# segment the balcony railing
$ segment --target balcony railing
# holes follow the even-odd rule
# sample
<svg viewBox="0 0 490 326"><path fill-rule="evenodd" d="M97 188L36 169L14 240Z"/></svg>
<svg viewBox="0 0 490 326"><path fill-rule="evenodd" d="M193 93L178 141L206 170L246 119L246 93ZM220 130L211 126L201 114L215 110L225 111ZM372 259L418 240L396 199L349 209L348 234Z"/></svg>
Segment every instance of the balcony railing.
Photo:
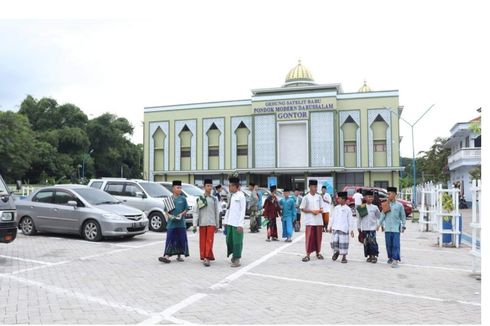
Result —
<svg viewBox="0 0 490 326"><path fill-rule="evenodd" d="M448 163L450 166L454 164L459 163L458 165L464 165L464 161L468 161L467 164L479 164L481 161L481 148L462 148L455 153L449 156L448 159Z"/></svg>

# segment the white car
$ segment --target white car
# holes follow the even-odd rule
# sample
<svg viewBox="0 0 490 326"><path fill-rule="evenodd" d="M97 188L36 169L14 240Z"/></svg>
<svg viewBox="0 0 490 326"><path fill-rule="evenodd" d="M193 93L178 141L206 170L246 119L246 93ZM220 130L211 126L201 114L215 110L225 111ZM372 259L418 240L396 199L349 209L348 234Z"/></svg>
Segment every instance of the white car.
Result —
<svg viewBox="0 0 490 326"><path fill-rule="evenodd" d="M197 198L205 193L204 192L204 191L198 187L194 185L186 183L182 183L182 194L186 197L187 203L189 207L189 211L192 211L192 209L196 204ZM172 182L157 182L165 188L170 192L172 192Z"/></svg>

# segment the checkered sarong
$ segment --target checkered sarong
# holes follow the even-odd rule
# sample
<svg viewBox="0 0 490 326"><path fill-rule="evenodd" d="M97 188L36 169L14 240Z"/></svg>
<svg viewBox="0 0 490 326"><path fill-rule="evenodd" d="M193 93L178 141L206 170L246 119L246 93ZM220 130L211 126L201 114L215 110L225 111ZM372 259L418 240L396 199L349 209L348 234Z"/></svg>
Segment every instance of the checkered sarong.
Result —
<svg viewBox="0 0 490 326"><path fill-rule="evenodd" d="M331 246L334 252L339 252L340 255L346 255L348 254L349 242L349 233L346 233L338 230L334 230L331 237Z"/></svg>

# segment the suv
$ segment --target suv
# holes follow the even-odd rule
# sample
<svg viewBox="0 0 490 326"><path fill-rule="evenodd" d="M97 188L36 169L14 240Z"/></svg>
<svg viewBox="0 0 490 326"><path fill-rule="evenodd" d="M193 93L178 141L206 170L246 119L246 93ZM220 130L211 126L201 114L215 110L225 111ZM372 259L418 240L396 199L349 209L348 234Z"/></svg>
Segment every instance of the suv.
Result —
<svg viewBox="0 0 490 326"><path fill-rule="evenodd" d="M354 207L354 201L352 197L354 193L361 189L361 193L364 197L366 190L372 190L374 194L374 199L373 203L377 205L381 210L381 202L387 200L388 195L386 190L382 188L371 187L349 186L345 186L343 190L345 192L347 192L348 197L346 203L348 205L352 208ZM397 198L397 202L399 202L404 208L405 213L407 217L411 215L413 210L412 205L409 201Z"/></svg>
<svg viewBox="0 0 490 326"><path fill-rule="evenodd" d="M198 197L203 195L205 191L196 186L191 184L186 183L182 183L182 195L186 198L189 209L188 215L189 214L191 214L192 209L196 204L197 199ZM172 182L158 182L158 183L171 193L172 191ZM192 223L192 219L191 217L191 221Z"/></svg>
<svg viewBox="0 0 490 326"><path fill-rule="evenodd" d="M16 211L14 199L2 177L0 176L0 243L9 243L15 240L17 234Z"/></svg>
<svg viewBox="0 0 490 326"><path fill-rule="evenodd" d="M110 194L127 205L142 210L147 215L149 222L149 229L158 232L166 231L166 221L164 217L165 206L162 199L165 197L170 197L171 193L166 189L157 183L143 180L114 178L103 178L101 179L91 179L88 185L93 188L100 189ZM189 213L186 217L186 225L192 224L192 215Z"/></svg>

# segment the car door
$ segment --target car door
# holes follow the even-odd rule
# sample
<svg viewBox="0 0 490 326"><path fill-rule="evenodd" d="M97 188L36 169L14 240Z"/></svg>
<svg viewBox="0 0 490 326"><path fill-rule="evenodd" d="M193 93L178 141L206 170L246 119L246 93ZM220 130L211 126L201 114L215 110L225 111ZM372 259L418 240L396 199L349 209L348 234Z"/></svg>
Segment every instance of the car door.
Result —
<svg viewBox="0 0 490 326"><path fill-rule="evenodd" d="M146 211L145 199L140 196L136 195L139 193L145 193L141 187L136 183L132 182L126 182L125 184L124 191L124 195L125 201L123 200L124 203L130 206L141 210L142 211Z"/></svg>
<svg viewBox="0 0 490 326"><path fill-rule="evenodd" d="M64 190L56 190L55 193L53 202L54 218L50 220L50 229L56 232L69 233L78 233L79 231L81 221L83 212L80 211L80 209L68 205L68 201L76 201L79 207L82 205L76 196L69 192Z"/></svg>
<svg viewBox="0 0 490 326"><path fill-rule="evenodd" d="M124 187L125 183L123 182L114 182L110 181L112 182L107 182L103 190L122 202L127 203L127 199L125 195L124 197Z"/></svg>
<svg viewBox="0 0 490 326"><path fill-rule="evenodd" d="M48 229L49 221L54 217L53 214L54 212L52 203L54 199L54 190L41 190L34 196L29 204L28 209L31 213L30 214L38 231L47 231Z"/></svg>

